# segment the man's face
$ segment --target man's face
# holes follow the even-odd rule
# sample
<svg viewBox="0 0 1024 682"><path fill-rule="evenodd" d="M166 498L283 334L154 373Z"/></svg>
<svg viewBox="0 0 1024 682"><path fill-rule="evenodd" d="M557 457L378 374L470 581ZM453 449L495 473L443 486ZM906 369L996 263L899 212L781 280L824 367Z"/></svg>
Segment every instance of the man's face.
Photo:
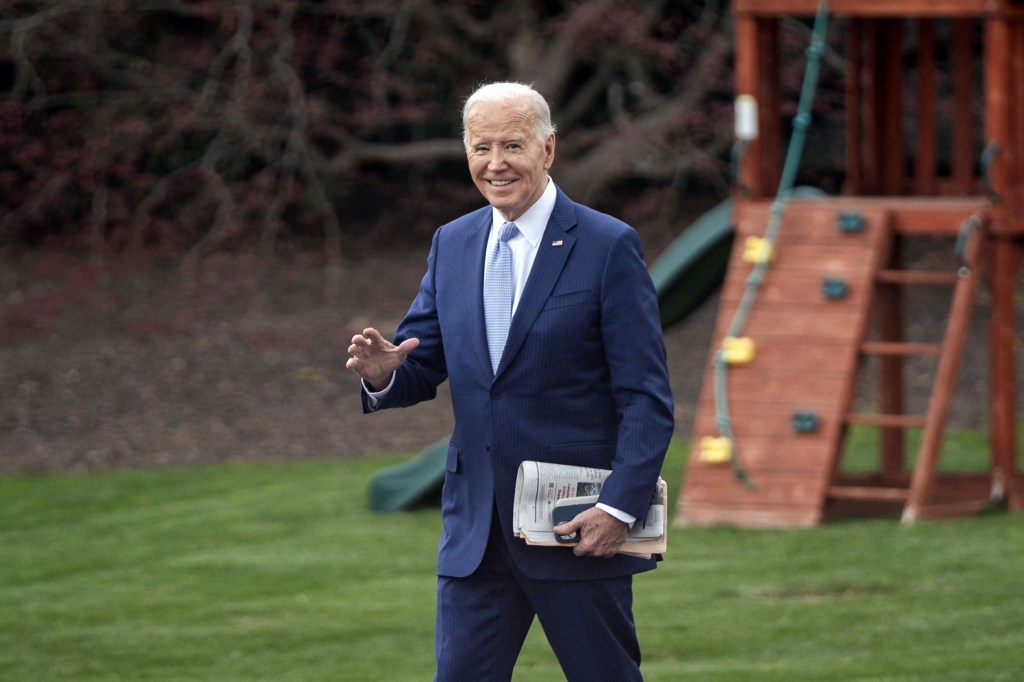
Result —
<svg viewBox="0 0 1024 682"><path fill-rule="evenodd" d="M468 148L467 154L470 173L476 186L491 205L500 211L507 220L514 221L536 202L546 189L547 171L554 158L555 136L550 134L543 144L537 138L532 111L525 99L508 102L481 102L472 106L467 117Z"/></svg>

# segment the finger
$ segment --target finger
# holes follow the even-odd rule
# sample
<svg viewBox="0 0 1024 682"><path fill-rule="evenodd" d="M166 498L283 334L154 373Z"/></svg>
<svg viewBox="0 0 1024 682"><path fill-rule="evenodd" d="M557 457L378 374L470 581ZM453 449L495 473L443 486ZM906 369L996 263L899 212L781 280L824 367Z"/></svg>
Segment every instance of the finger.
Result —
<svg viewBox="0 0 1024 682"><path fill-rule="evenodd" d="M385 340L381 334L376 328L369 327L364 329L362 333L367 345L370 345L374 343L381 343Z"/></svg>

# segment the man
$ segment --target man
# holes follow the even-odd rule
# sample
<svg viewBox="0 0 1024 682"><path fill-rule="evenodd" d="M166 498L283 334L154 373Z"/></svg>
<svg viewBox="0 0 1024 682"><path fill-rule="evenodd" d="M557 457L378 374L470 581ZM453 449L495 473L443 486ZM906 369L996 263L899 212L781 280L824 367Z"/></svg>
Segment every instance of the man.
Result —
<svg viewBox="0 0 1024 682"><path fill-rule="evenodd" d="M494 82L471 94L463 110L464 139L471 178L490 205L442 226L434 236L420 290L390 343L373 327L353 337L347 366L362 378L364 411L409 405L435 397L437 385L448 378L456 421L448 449L442 503L443 529L439 547L436 633L437 681L508 680L532 620L536 614L568 680L640 680L640 654L632 613L632 574L654 568L656 562L617 554L632 522L645 516L673 429L673 410L655 292L634 230L620 221L572 202L547 176L555 155L556 138L546 100L528 85ZM611 469L596 506L555 529L559 534L581 533L575 549L528 546L512 535L513 495L517 470L523 459Z"/></svg>

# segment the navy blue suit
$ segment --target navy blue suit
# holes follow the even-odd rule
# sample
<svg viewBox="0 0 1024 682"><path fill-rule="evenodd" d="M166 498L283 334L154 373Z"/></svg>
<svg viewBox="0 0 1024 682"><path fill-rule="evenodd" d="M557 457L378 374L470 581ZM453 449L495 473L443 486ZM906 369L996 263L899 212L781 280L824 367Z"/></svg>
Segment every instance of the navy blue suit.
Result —
<svg viewBox="0 0 1024 682"><path fill-rule="evenodd" d="M442 502L443 530L438 553L438 576L460 578L474 574L499 535L501 553L506 553L516 572L531 579L573 581L626 577L655 567L655 561L617 555L612 558L576 557L570 549L533 547L512 536L512 504L517 469L524 459L612 469L599 501L640 518L645 516L673 429L673 408L655 291L644 262L638 235L627 224L574 202L560 191L515 315L497 374L492 374L487 347L482 296L485 247L493 215L489 205L441 227L434 236L420 290L397 331L395 343L415 337L422 341L398 370L393 386L376 409L406 406L435 397L437 385L448 379L456 422L448 450ZM364 393L364 410L371 411Z"/></svg>

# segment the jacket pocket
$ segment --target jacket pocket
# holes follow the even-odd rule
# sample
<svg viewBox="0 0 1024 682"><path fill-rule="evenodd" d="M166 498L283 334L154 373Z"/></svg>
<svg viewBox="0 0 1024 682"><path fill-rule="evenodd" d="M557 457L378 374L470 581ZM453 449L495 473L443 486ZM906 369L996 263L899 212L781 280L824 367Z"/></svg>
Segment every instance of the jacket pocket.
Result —
<svg viewBox="0 0 1024 682"><path fill-rule="evenodd" d="M549 297L543 308L545 311L584 303L589 298L590 290L580 290L578 291L562 294L553 295Z"/></svg>
<svg viewBox="0 0 1024 682"><path fill-rule="evenodd" d="M580 443L570 443L552 446L547 449L548 461L564 464L597 468L609 469L616 450L616 441L595 441Z"/></svg>
<svg viewBox="0 0 1024 682"><path fill-rule="evenodd" d="M450 443L449 444L446 458L445 471L451 473L458 473L459 456L458 455L458 447Z"/></svg>

